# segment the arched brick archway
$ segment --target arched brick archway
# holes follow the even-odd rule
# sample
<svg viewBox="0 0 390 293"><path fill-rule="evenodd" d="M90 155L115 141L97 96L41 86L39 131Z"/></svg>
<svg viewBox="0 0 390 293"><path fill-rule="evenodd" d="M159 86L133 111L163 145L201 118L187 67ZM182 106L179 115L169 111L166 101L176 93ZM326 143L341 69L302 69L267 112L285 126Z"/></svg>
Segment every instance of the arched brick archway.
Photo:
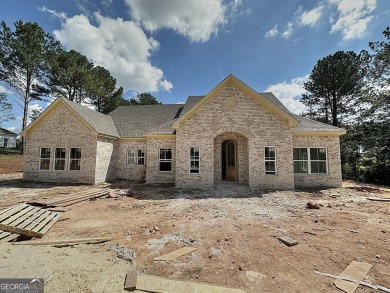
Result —
<svg viewBox="0 0 390 293"><path fill-rule="evenodd" d="M241 134L236 132L225 132L218 135L214 139L214 182L219 183L225 181L230 181L242 184L248 184L249 178L249 167L248 144L248 138Z"/></svg>

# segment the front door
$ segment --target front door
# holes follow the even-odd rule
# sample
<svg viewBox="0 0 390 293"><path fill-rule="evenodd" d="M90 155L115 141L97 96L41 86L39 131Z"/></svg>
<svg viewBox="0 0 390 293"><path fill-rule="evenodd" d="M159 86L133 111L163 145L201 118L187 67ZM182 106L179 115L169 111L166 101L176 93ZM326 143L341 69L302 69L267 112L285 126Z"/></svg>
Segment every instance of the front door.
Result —
<svg viewBox="0 0 390 293"><path fill-rule="evenodd" d="M224 163L225 167L226 180L233 181L237 180L236 179L236 146L235 142L231 141L227 141L225 144L225 158L224 156L225 164Z"/></svg>

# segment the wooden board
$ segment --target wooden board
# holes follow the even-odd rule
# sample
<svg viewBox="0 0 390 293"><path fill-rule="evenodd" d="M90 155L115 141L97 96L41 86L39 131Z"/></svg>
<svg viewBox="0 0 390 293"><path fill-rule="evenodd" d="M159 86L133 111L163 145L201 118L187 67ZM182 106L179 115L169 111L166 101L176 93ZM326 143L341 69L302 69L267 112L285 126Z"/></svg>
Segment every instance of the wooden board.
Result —
<svg viewBox="0 0 390 293"><path fill-rule="evenodd" d="M124 290L132 292L136 290L137 279L137 275L136 271L131 271L126 274L124 285Z"/></svg>
<svg viewBox="0 0 390 293"><path fill-rule="evenodd" d="M368 200L373 201L386 202L390 202L390 198L381 198L371 197L367 197Z"/></svg>
<svg viewBox="0 0 390 293"><path fill-rule="evenodd" d="M0 241L6 242L14 240L18 237L20 236L20 235L9 232L4 231L0 230Z"/></svg>
<svg viewBox="0 0 390 293"><path fill-rule="evenodd" d="M138 275L136 289L148 292L171 293L230 293L245 293L245 291L238 289L226 287L222 287L210 284L204 283L198 283L189 281L185 281L177 280L155 276L149 275Z"/></svg>
<svg viewBox="0 0 390 293"><path fill-rule="evenodd" d="M109 241L113 239L112 237L105 237L101 238L94 238L74 239L57 240L49 241L27 241L17 242L13 244L16 245L30 245L34 246L41 245L50 245L57 246L55 245L74 244L79 244L86 243L84 244L91 243L99 243Z"/></svg>
<svg viewBox="0 0 390 293"><path fill-rule="evenodd" d="M183 247L181 248L176 250L153 259L155 261L167 261L172 260L186 254L191 252L197 249L198 248L190 247Z"/></svg>
<svg viewBox="0 0 390 293"><path fill-rule="evenodd" d="M363 262L352 261L348 266L340 275L340 276L347 277L360 281L362 281L372 266L373 265ZM335 280L334 283L336 287L343 291L348 293L352 293L358 288L359 284L351 282L344 280Z"/></svg>
<svg viewBox="0 0 390 293"><path fill-rule="evenodd" d="M288 246L293 246L298 244L300 242L293 239L292 238L287 236L283 236L278 238L280 241Z"/></svg>
<svg viewBox="0 0 390 293"><path fill-rule="evenodd" d="M30 237L36 237L41 238L50 228L61 216L59 214L52 212L36 207L34 207L24 203L18 204L5 210L0 212L0 228L1 230L13 233Z"/></svg>

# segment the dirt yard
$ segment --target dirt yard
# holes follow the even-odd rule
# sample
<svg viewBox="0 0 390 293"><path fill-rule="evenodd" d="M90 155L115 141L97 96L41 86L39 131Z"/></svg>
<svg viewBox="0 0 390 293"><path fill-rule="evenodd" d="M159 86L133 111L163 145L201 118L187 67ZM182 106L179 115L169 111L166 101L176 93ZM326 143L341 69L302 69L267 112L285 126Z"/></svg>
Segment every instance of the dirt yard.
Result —
<svg viewBox="0 0 390 293"><path fill-rule="evenodd" d="M243 186L223 185L208 189L183 189L159 185L141 185L123 181L99 186L110 190L119 197L80 202L71 206L71 210L62 213L62 221L57 222L44 236L43 240L49 240L112 236L114 240L101 244L79 245L61 248L30 246L16 246L9 243L0 243L0 277L45 277L45 291L50 292L122 292L125 273L135 267L138 272L178 279L190 280L243 289L247 293L270 292L341 292L333 284L333 279L314 274L314 270L338 275L354 260L370 263L372 267L368 273L365 282L390 288L390 203L368 201L366 197L390 197L390 189L382 188L380 193L373 193L351 189L355 183L346 182L344 188L312 191L278 191L274 192L256 191ZM20 174L0 175L0 207L4 208L21 201L33 200L45 197L54 198L69 196L72 192L88 190L90 186L59 186L21 181ZM192 246L198 250L168 262L155 262L153 258L184 246ZM136 265L117 257L111 249L118 244L136 252ZM300 242L290 248L277 239L281 236L288 236ZM373 289L360 286L355 292L374 292ZM306 209L308 202L318 205L319 209Z"/></svg>

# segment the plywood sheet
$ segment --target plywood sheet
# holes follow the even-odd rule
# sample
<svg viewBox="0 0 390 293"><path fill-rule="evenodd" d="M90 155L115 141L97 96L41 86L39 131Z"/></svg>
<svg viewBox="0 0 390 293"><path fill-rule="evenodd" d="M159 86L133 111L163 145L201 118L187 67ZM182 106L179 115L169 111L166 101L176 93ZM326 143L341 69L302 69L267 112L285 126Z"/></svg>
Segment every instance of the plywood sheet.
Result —
<svg viewBox="0 0 390 293"><path fill-rule="evenodd" d="M352 261L348 266L340 275L341 276L348 277L355 280L362 281L372 266L372 265L364 262ZM351 282L344 280L335 280L334 283L336 287L343 291L348 293L352 293L358 288L359 284Z"/></svg>
<svg viewBox="0 0 390 293"><path fill-rule="evenodd" d="M191 252L197 249L198 248L190 247L183 247L181 248L176 250L153 259L155 261L167 261L172 260L186 254Z"/></svg>

